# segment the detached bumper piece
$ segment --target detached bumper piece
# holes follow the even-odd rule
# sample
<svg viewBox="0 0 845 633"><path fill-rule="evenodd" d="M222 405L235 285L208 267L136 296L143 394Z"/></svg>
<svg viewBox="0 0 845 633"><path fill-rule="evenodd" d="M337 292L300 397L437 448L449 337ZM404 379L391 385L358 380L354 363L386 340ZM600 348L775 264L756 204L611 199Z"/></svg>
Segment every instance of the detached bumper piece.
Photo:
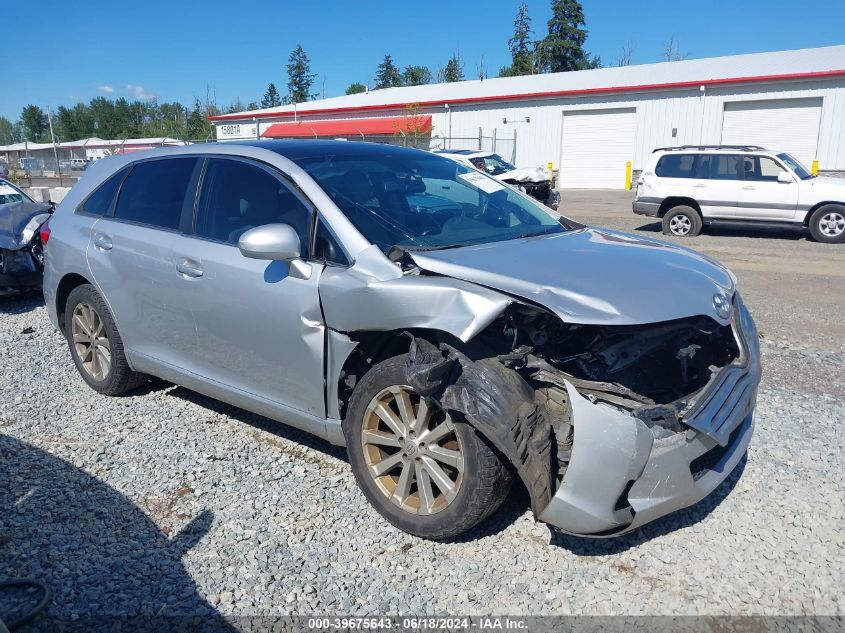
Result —
<svg viewBox="0 0 845 633"><path fill-rule="evenodd" d="M583 397L569 381L566 386L571 405L574 436L571 458L562 481L549 504L539 514L539 518L569 533L599 537L623 534L671 512L694 504L708 495L726 479L745 454L753 431L756 394L761 374L757 334L752 320L737 294L733 329L742 353L736 363L724 368L681 415L680 419L686 430L667 436L663 433L656 434L643 421L614 407Z"/></svg>

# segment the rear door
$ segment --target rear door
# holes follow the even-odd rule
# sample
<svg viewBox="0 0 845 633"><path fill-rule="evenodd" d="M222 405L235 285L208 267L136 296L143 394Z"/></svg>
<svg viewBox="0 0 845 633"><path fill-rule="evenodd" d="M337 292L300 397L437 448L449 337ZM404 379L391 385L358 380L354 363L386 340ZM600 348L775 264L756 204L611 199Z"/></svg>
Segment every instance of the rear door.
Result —
<svg viewBox="0 0 845 633"><path fill-rule="evenodd" d="M92 230L92 238L87 252L89 264L95 282L110 307L130 358L141 355L172 366L183 367L196 345L194 321L190 306L183 298L183 280L177 268L175 253L185 238L182 232L190 222L195 199L200 162L194 157L175 157L143 161L134 165L122 183L112 213L97 221Z"/></svg>
<svg viewBox="0 0 845 633"><path fill-rule="evenodd" d="M177 284L182 303L195 315L198 343L192 352L189 370L219 384L320 417L325 417L324 374L324 328L318 293L322 264L302 261L297 273L287 262L249 259L241 254L237 245L239 237L251 228L273 223L292 225L300 237L303 259L307 258L311 227L312 210L309 205L280 174L263 165L237 158L209 158L205 167L193 235L181 242L175 252L175 260L184 264L188 271Z"/></svg>
<svg viewBox="0 0 845 633"><path fill-rule="evenodd" d="M712 154L701 154L697 157L692 185L692 195L698 201L704 217L720 218L724 217L729 218L733 217L737 214L741 183L739 174L741 161L741 155L714 153Z"/></svg>
<svg viewBox="0 0 845 633"><path fill-rule="evenodd" d="M760 220L792 220L796 213L799 191L799 184L793 177L791 183L782 183L778 181L778 174L786 169L776 160L767 156L745 155L742 160L742 179L737 217Z"/></svg>

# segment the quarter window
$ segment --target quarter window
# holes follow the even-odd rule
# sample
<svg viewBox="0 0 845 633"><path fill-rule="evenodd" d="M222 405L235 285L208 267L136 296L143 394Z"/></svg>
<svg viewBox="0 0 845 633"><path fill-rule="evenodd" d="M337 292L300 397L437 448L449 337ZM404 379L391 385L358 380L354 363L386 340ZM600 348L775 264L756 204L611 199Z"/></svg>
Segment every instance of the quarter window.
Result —
<svg viewBox="0 0 845 633"><path fill-rule="evenodd" d="M693 171L696 155L692 154L668 154L660 158L656 167L655 172L658 177L679 178L689 178L693 177Z"/></svg>
<svg viewBox="0 0 845 633"><path fill-rule="evenodd" d="M306 257L310 224L310 212L294 193L278 178L262 168L242 161L222 159L210 159L204 175L196 226L196 234L201 237L235 245L243 233L252 228L268 224L283 223L292 226L300 237L301 256Z"/></svg>
<svg viewBox="0 0 845 633"><path fill-rule="evenodd" d="M123 169L108 179L88 197L81 206L80 211L87 214L100 216L109 215L116 195L121 183L126 176L127 170Z"/></svg>
<svg viewBox="0 0 845 633"><path fill-rule="evenodd" d="M173 158L142 162L135 165L124 182L120 192L115 210L115 218L173 230L178 229L196 162L196 158Z"/></svg>
<svg viewBox="0 0 845 633"><path fill-rule="evenodd" d="M315 244L313 257L315 260L338 264L344 266L349 266L350 262L334 237L328 229L322 219L318 219L315 237Z"/></svg>

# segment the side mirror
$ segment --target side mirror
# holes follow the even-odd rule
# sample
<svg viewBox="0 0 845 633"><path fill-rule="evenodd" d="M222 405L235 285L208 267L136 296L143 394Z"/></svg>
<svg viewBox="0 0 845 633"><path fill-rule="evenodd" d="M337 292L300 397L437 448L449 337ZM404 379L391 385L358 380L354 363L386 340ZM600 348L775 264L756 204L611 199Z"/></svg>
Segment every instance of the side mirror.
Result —
<svg viewBox="0 0 845 633"><path fill-rule="evenodd" d="M783 183L788 184L795 182L793 178L787 171L780 171L778 175L777 180L779 183Z"/></svg>
<svg viewBox="0 0 845 633"><path fill-rule="evenodd" d="M241 236L238 242L238 247L242 255L248 258L263 260L288 261L296 259L300 257L301 246L298 234L289 224L268 224L248 230Z"/></svg>

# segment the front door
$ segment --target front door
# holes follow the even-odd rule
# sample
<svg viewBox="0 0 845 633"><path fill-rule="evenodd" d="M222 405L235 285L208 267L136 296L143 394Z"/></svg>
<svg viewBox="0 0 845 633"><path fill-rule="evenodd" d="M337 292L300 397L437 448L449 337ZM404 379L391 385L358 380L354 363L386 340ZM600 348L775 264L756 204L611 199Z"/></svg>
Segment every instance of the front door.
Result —
<svg viewBox="0 0 845 633"><path fill-rule="evenodd" d="M744 156L743 161L743 180L741 184L738 217L756 220L792 220L795 216L798 201L799 185L793 176L790 183L778 182L778 174L787 170L772 158L761 156Z"/></svg>
<svg viewBox="0 0 845 633"><path fill-rule="evenodd" d="M292 274L288 262L247 259L237 247L238 238L250 228L272 223L285 223L295 227L302 244L302 254L306 257L311 217L310 210L281 178L269 168L240 159L210 158L205 169L193 236L185 239L176 255L186 270L182 285L185 303L194 313L198 343L190 370L223 385L321 418L325 416L323 361L324 355L324 329L318 294L318 285L322 265L308 262L302 269L310 269L310 276Z"/></svg>

